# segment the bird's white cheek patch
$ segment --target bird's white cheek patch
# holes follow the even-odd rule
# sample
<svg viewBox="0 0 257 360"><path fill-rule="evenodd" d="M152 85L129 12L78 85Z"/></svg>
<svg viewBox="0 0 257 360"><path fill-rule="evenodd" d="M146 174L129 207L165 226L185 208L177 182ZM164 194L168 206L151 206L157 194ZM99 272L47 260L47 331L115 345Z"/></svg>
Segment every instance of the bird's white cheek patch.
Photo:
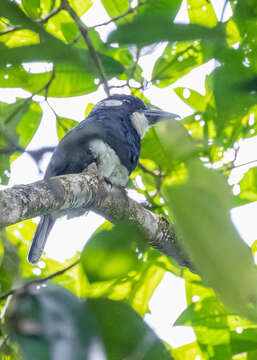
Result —
<svg viewBox="0 0 257 360"><path fill-rule="evenodd" d="M142 138L143 138L145 134L148 130L149 129L149 125L148 121L146 117L143 113L135 112L131 115L131 120L133 125L137 132L141 139Z"/></svg>

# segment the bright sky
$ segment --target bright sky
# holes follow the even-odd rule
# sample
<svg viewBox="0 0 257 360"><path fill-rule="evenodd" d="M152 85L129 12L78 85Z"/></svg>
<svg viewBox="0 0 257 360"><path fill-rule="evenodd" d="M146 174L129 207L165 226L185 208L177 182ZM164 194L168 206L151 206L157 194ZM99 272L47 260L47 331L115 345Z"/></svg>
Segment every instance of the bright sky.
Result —
<svg viewBox="0 0 257 360"><path fill-rule="evenodd" d="M168 272L151 299L150 304L151 313L145 317L147 322L153 327L160 337L173 346L177 347L195 340L194 331L189 327L178 327L172 328L172 324L186 307L184 281ZM87 216L67 221L63 219L59 220L50 234L46 248L47 255L60 260L74 256L74 251L82 249L86 239L90 236L103 220L100 216L91 213ZM183 117L193 113L192 109L183 103L172 90L178 86L189 87L204 94L204 85L205 75L213 71L214 61L210 62L194 70L188 75L184 77L168 88L158 89L153 86L145 92L146 97L154 104L166 111L176 113ZM64 99L49 99L50 103L54 108L58 115L74 119L79 121L84 119L85 110L88 103L95 103L104 98L105 94L102 87L97 92L83 96ZM235 224L245 241L251 244L256 239L257 227L256 217L257 213L257 202L232 210L232 217ZM29 148L34 149L44 146L57 144L55 117L45 103L41 103L44 113L39 129L30 143ZM10 185L33 182L43 176L38 174L38 169L28 155L23 155L11 165L11 174ZM242 164L256 159L257 149L257 137L241 142L236 164ZM110 20L99 0L95 0L93 7L85 14L84 19L88 26ZM165 44L157 49L155 54L147 55L142 59L140 64L144 70L144 75L149 79L155 61L162 51ZM29 94L22 90L6 89L0 90L0 101L13 102L16 96L23 97ZM250 166L245 166L235 170L230 182L234 184L247 171ZM186 0L184 0L180 12L176 18L177 22L187 22ZM212 1L216 13L219 19L225 0ZM102 28L101 36L105 39L109 31L113 30L115 25L111 24L107 27ZM224 16L224 20L228 19L232 13L228 5ZM49 160L47 155L42 163L42 168L45 168ZM37 97L40 102L43 98ZM134 193L129 193L135 197Z"/></svg>

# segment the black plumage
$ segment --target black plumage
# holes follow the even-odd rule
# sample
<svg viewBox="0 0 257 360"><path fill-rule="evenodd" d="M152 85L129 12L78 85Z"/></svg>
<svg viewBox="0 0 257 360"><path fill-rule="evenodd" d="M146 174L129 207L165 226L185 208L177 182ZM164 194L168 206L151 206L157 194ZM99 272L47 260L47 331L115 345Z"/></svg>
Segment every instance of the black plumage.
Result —
<svg viewBox="0 0 257 360"><path fill-rule="evenodd" d="M130 173L134 170L137 165L140 154L141 144L141 139L149 126L160 120L171 118L177 116L157 110L151 110L147 108L142 100L133 96L123 95L113 95L95 105L87 118L65 135L56 148L53 154L45 174L45 178L59 175L75 173L80 173L92 163L95 162L100 173L111 181L115 185L125 186ZM46 240L55 221L54 217L51 214L42 216L32 241L28 256L28 261L34 264L38 261L44 248Z"/></svg>

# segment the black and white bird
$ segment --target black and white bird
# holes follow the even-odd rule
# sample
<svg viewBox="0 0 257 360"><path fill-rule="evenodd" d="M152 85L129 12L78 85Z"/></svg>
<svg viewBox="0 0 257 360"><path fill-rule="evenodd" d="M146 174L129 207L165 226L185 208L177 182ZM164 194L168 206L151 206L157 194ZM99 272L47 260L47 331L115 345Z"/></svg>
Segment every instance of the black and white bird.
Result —
<svg viewBox="0 0 257 360"><path fill-rule="evenodd" d="M136 168L140 154L141 145L141 141L150 126L162 120L177 118L178 115L158 110L154 110L146 107L145 103L140 99L133 96L115 94L99 102L95 105L87 118L64 136L55 150L46 171L44 178L66 174L79 173L88 167L91 163L95 162L97 166L99 173L115 185L124 187L127 183L131 172ZM48 236L54 224L55 218L50 214L42 216L35 232L28 254L28 261L33 264L38 262L43 251Z"/></svg>

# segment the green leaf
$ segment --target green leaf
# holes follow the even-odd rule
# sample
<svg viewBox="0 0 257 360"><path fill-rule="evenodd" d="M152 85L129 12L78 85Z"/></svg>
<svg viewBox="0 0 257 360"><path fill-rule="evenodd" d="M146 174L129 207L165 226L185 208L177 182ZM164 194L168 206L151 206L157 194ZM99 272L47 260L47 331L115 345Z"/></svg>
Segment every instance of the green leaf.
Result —
<svg viewBox="0 0 257 360"><path fill-rule="evenodd" d="M93 1L91 0L69 0L69 2L70 6L74 9L77 14L77 15L81 17L93 4Z"/></svg>
<svg viewBox="0 0 257 360"><path fill-rule="evenodd" d="M13 287L16 282L20 280L20 260L17 254L17 248L11 243L7 239L3 229L0 233L1 239L1 258L0 273L0 291L2 295L7 292ZM4 254L3 251L3 245L4 247Z"/></svg>
<svg viewBox="0 0 257 360"><path fill-rule="evenodd" d="M250 78L252 74L252 68L245 66L245 57L244 53L238 50L228 50L222 57L225 65L216 68L213 74L214 88L214 95L217 109L216 126L218 134L222 136L222 133L228 124L234 124L233 129L237 130L237 129L241 122L244 115L246 115L250 107L256 103L255 94L249 91L243 90L243 85L245 80ZM238 101L239 97L241 101Z"/></svg>
<svg viewBox="0 0 257 360"><path fill-rule="evenodd" d="M56 123L57 129L57 133L59 141L65 136L68 131L69 131L77 125L78 125L78 121L73 120L71 119L60 117L58 115Z"/></svg>
<svg viewBox="0 0 257 360"><path fill-rule="evenodd" d="M78 36L79 32L78 26L77 25L73 20L67 11L63 10L54 16L55 17L50 18L46 25L46 29L54 36L63 41L67 43L74 41L77 36Z"/></svg>
<svg viewBox="0 0 257 360"><path fill-rule="evenodd" d="M160 359L164 360L168 359L172 359L164 345L151 329L149 328L135 311L131 307L124 303L105 299L99 299L95 300L89 300L88 305L92 312L100 330L107 355L108 360L112 360L129 358L133 359L152 360Z"/></svg>
<svg viewBox="0 0 257 360"><path fill-rule="evenodd" d="M57 0L22 0L22 4L23 8L28 15L33 18L42 18L44 17L54 10L59 6L59 1Z"/></svg>
<svg viewBox="0 0 257 360"><path fill-rule="evenodd" d="M143 250L146 246L146 240L142 233L134 226L126 224L118 225L114 228L108 231L97 232L87 243L81 255L81 259L83 266L85 272L90 281L102 281L125 276L131 271L137 270L142 264L142 258L140 262L136 249Z"/></svg>
<svg viewBox="0 0 257 360"><path fill-rule="evenodd" d="M4 50L1 54L0 62L0 66L6 66L7 64L18 65L21 63L28 62L48 61L63 65L64 64L69 65L70 68L77 68L79 72L85 72L91 75L98 75L98 71L94 63L91 58L91 56L87 50L83 50L67 45L62 44L60 41L50 41L47 43L42 43L38 45L34 45L17 47ZM108 56L98 54L101 60L107 76L112 77L117 75L123 72L123 68L122 65Z"/></svg>
<svg viewBox="0 0 257 360"><path fill-rule="evenodd" d="M209 0L187 0L187 9L190 21L190 23L210 27L214 27L217 23L217 18L215 12L211 3Z"/></svg>
<svg viewBox="0 0 257 360"><path fill-rule="evenodd" d="M172 355L174 356L175 360L193 360L197 359L197 356L200 356L199 360L200 359L204 359L203 354L198 343L196 342L192 342L194 343L187 344L172 350Z"/></svg>
<svg viewBox="0 0 257 360"><path fill-rule="evenodd" d="M144 2L143 6L137 8L137 14L143 16L141 15L153 17L160 16L168 16L171 21L173 21L177 14L182 2L182 0L172 0L174 1L166 0L156 0L153 2Z"/></svg>
<svg viewBox="0 0 257 360"><path fill-rule="evenodd" d="M218 174L199 166L190 165L191 169L188 184L169 187L165 187L165 196L174 215L178 229L181 234L182 244L183 247L202 276L206 284L213 287L219 294L224 302L231 308L238 313L254 321L257 319L256 296L256 289L255 284L257 275L254 263L249 249L240 237L234 228L230 219L229 214L230 203L229 198L229 190L226 185L225 180ZM208 206L211 202L212 207ZM194 209L193 213L190 209ZM229 251L230 256L227 255Z"/></svg>
<svg viewBox="0 0 257 360"><path fill-rule="evenodd" d="M2 149L9 149L6 155L2 155L2 158L0 162L0 168L1 170L0 175L3 183L7 183L9 179L8 173L9 171L9 156L20 148L22 149L26 147L32 138L39 125L41 119L42 113L40 106L29 99L24 100L19 100L13 104L0 103L0 145Z"/></svg>
<svg viewBox="0 0 257 360"><path fill-rule="evenodd" d="M26 46L34 44L38 44L40 41L38 34L30 30L23 29L25 30L18 30L14 32L8 33L6 35L2 35L0 38L0 42L2 42L6 47L11 48L21 46Z"/></svg>
<svg viewBox="0 0 257 360"><path fill-rule="evenodd" d="M27 71L21 66L9 66L2 70L0 68L0 87L4 87L15 88L20 87L32 93L37 93L40 89L42 93L44 89L48 88L47 95L53 97L65 97L82 95L96 90L98 86L95 82L94 76L87 74L86 70L72 65L65 64L55 65L54 76L51 71L35 73L31 73ZM39 67L39 71L43 71L44 67L43 63L40 69Z"/></svg>
<svg viewBox="0 0 257 360"><path fill-rule="evenodd" d="M116 17L126 12L129 8L129 1L127 0L112 0L114 1L106 0L101 0L101 1L109 16L112 18ZM120 21L119 22L123 23L127 21L126 16L124 19L120 19Z"/></svg>
<svg viewBox="0 0 257 360"><path fill-rule="evenodd" d="M155 64L152 75L153 83L158 87L165 87L170 85L176 81L179 78L191 71L195 67L201 65L203 62L203 56L200 45L194 42L176 42L167 45L162 55L158 59Z"/></svg>
<svg viewBox="0 0 257 360"><path fill-rule="evenodd" d="M180 87L174 89L175 93L187 104L197 111L202 112L204 112L209 101L208 97L202 95L195 91L191 89Z"/></svg>
<svg viewBox="0 0 257 360"><path fill-rule="evenodd" d="M36 292L27 290L21 295L16 295L16 305L8 319L8 324L9 336L18 343L24 360L31 360L31 358L36 358L41 360L50 359L56 360L64 357L68 359L79 360L93 358L105 359L105 355L98 335L92 320L91 310L74 295L62 287L50 285ZM20 324L29 324L30 326L23 326Z"/></svg>
<svg viewBox="0 0 257 360"><path fill-rule="evenodd" d="M256 201L257 199L257 168L250 168L245 174L243 178L239 183L240 187L240 191L239 198L248 200L252 201Z"/></svg>
<svg viewBox="0 0 257 360"><path fill-rule="evenodd" d="M109 42L117 42L121 44L134 44L145 45L154 43L160 41L183 41L204 39L210 41L216 41L220 42L224 37L223 33L223 29L219 26L210 29L196 25L184 25L172 24L167 16L159 17L142 17L144 16L136 18L132 23L122 25L116 30L111 33L108 39Z"/></svg>
<svg viewBox="0 0 257 360"><path fill-rule="evenodd" d="M34 102L33 101L30 105L28 110L26 114L24 115L19 123L16 128L16 133L18 134L19 138L19 145L24 148L28 145L35 133L40 123L42 115L42 110L39 104Z"/></svg>

